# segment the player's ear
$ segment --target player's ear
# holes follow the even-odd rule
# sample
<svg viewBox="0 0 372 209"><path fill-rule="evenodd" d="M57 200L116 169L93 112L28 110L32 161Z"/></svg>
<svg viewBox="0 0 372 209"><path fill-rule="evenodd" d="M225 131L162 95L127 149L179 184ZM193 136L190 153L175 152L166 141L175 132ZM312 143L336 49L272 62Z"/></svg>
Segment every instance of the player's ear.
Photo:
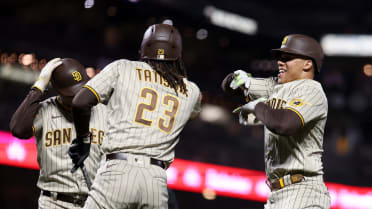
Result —
<svg viewBox="0 0 372 209"><path fill-rule="evenodd" d="M305 60L303 64L303 70L306 72L310 72L308 71L314 70L314 68L313 61L311 60Z"/></svg>

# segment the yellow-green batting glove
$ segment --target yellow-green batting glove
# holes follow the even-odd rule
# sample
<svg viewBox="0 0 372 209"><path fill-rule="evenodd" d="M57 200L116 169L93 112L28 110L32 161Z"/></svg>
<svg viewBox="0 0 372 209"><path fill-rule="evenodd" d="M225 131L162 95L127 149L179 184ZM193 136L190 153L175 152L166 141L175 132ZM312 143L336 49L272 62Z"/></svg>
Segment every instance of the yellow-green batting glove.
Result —
<svg viewBox="0 0 372 209"><path fill-rule="evenodd" d="M230 84L230 88L234 89L234 90L240 87L243 87L245 89L249 89L250 84L251 82L251 78L249 77L252 77L251 74L246 72L242 70L238 70L234 72L235 78L233 80Z"/></svg>

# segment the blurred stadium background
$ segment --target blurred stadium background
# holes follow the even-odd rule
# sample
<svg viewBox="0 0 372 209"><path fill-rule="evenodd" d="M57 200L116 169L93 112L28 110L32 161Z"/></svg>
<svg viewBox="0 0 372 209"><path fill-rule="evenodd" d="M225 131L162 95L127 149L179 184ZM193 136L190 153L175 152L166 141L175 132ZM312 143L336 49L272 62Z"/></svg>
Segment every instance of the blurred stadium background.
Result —
<svg viewBox="0 0 372 209"><path fill-rule="evenodd" d="M208 163L201 166L223 165L214 177L231 186L219 185L213 188L194 183L206 180L198 165L192 164L194 169L188 173L189 184L180 185L170 184L175 192L180 209L202 208L207 209L233 208L240 209L263 208L263 200L253 188L251 194L239 196L239 183L239 175L255 183L255 171L264 171L263 144L263 126L242 127L231 113L233 108L244 102L238 98L230 98L223 94L220 84L226 74L240 68L262 77L277 75L276 64L270 60L270 49L279 47L283 37L290 33L301 33L309 35L321 41L327 55L321 73L317 79L322 83L328 98L329 106L329 115L325 133L323 158L326 182L337 183L339 192L333 201L334 208L372 208L372 136L370 132L372 125L372 69L363 69L364 64L372 63L372 38L367 34L372 34L372 18L371 7L368 1L356 0L352 2L336 0L321 1L289 0L278 1L242 0L227 1L221 0L43 0L1 0L0 5L0 52L1 56L0 75L0 129L4 137L9 130L10 117L24 98L44 64L53 57L71 57L79 60L94 74L115 59L124 58L134 60L138 58L138 51L144 30L150 25L168 19L172 20L183 36L184 58L190 79L197 83L206 96L202 114L186 126L176 150L176 157L188 161L177 169L186 169L189 161ZM39 191L36 186L38 169L27 169L19 155L29 156L13 145L13 159L9 152L11 143L18 140L1 138L0 143L0 161L7 165L0 165L0 195L1 209L36 208ZM247 169L254 174L242 175L248 170L228 170L228 167ZM10 166L12 159L19 167ZM48 96L55 93L50 90Z"/></svg>

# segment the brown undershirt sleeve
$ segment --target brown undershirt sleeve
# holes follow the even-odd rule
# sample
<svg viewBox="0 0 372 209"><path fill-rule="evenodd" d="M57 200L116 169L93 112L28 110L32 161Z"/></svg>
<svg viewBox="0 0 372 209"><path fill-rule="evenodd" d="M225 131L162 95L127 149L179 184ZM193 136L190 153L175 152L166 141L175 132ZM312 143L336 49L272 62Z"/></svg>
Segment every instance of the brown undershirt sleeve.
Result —
<svg viewBox="0 0 372 209"><path fill-rule="evenodd" d="M280 135L291 136L293 135L302 128L302 123L300 117L294 112L290 110L286 109L273 109L267 105L261 102L257 104L254 111L257 118L259 120L271 131L275 133Z"/></svg>
<svg viewBox="0 0 372 209"><path fill-rule="evenodd" d="M27 139L33 136L33 130L32 128L35 117L40 107L40 101L42 94L43 93L39 90L40 89L32 88L26 97L13 115L10 122L10 129L12 134L16 137L22 139Z"/></svg>
<svg viewBox="0 0 372 209"><path fill-rule="evenodd" d="M230 88L230 84L233 80L235 77L234 73L231 73L227 75L222 82L221 85L222 90L228 94L238 96L244 96L244 94L243 87L239 88L235 90L234 90Z"/></svg>
<svg viewBox="0 0 372 209"><path fill-rule="evenodd" d="M87 136L89 133L89 124L91 112L91 108L99 103L98 102L96 95L87 88L82 88L76 95L73 100L72 103L73 108L72 109L75 127L76 128L77 136Z"/></svg>

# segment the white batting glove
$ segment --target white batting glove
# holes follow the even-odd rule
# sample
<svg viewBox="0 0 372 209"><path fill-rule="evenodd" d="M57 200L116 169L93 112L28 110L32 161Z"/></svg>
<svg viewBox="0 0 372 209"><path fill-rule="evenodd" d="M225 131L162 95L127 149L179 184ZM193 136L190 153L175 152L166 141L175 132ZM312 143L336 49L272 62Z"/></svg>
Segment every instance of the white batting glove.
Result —
<svg viewBox="0 0 372 209"><path fill-rule="evenodd" d="M43 92L47 86L51 78L51 76L55 68L62 64L62 60L59 58L55 58L51 60L50 60L42 69L38 79L34 84L33 87L39 88L38 89L42 92Z"/></svg>
<svg viewBox="0 0 372 209"><path fill-rule="evenodd" d="M239 123L246 126L249 125L259 125L259 121L256 118L254 114L254 110L256 105L261 102L266 102L267 100L267 98L262 97L258 99L257 99L239 107L234 110L233 109L233 113L239 113Z"/></svg>
<svg viewBox="0 0 372 209"><path fill-rule="evenodd" d="M230 88L232 88L234 90L242 86L243 88L244 86L244 90L248 90L250 85L251 81L250 77L252 77L251 74L246 72L242 70L238 70L234 72L235 77L231 83L230 84Z"/></svg>
<svg viewBox="0 0 372 209"><path fill-rule="evenodd" d="M239 115L239 123L246 126L251 125L251 126L254 125L262 125L261 121L259 121L253 113L247 113L249 114L242 112L240 112Z"/></svg>
<svg viewBox="0 0 372 209"><path fill-rule="evenodd" d="M266 102L267 100L267 98L261 97L261 98L254 100L233 110L233 113L238 113L242 112L249 113L253 113L256 105L261 102Z"/></svg>

